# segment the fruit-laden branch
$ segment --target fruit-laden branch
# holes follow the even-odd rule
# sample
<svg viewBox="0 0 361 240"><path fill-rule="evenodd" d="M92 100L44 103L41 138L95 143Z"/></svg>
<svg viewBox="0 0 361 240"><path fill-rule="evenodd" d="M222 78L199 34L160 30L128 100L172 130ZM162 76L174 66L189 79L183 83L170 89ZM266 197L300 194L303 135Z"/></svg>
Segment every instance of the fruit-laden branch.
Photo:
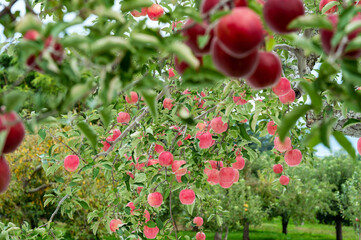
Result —
<svg viewBox="0 0 361 240"><path fill-rule="evenodd" d="M111 145L107 151L99 153L93 157L93 161L94 160L101 156L106 156L111 152L114 150L115 145L119 142L125 137L127 136L130 131L134 129L145 116L149 113L149 109L148 107L144 107L142 110L141 114L129 125L115 141L111 142ZM156 100L157 101L158 101L164 96L166 91L168 87L164 87L166 88L163 90L157 95Z"/></svg>
<svg viewBox="0 0 361 240"><path fill-rule="evenodd" d="M361 113L356 113L351 111L347 112L347 116L343 116L343 115L341 110L333 110L333 117L338 120L333 128L336 131L342 132L345 135L353 137L361 137ZM309 111L306 116L306 123L307 127L311 128L313 125L323 120L323 114L317 115L312 111ZM354 124L344 127L345 123L349 121L351 119L360 120L360 123Z"/></svg>

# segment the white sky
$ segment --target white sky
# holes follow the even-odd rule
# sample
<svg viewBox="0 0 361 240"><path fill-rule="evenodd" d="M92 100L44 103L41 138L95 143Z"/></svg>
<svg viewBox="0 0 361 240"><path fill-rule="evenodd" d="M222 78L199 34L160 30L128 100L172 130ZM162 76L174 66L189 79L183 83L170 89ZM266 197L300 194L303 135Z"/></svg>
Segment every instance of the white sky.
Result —
<svg viewBox="0 0 361 240"><path fill-rule="evenodd" d="M326 147L322 144L320 144L315 147L316 151L316 155L321 156L327 156L333 154L331 153L343 149L332 136L330 141L332 152ZM79 25L68 28L67 32L70 34L74 32L79 33L85 32L83 26L88 26L92 24L92 22L95 18L95 16L91 16L82 24L84 25ZM12 7L12 12L20 11L22 17L25 13L25 4L24 0L20 0ZM0 24L0 44L7 40L6 39L3 33L4 27ZM64 21L72 21L75 17L75 13L65 14ZM158 23L155 21L151 21L148 19L146 24L150 27L158 27ZM347 137L352 143L355 149L356 149L357 142L358 138L351 137ZM120 6L118 1L115 1L113 8L114 11L120 11ZM5 7L3 6L9 4L4 0L0 0L0 11ZM40 5L37 5L34 10L36 13L40 12ZM51 18L47 18L44 23L53 21ZM316 71L311 72L316 76L318 75ZM321 64L317 64L315 68L319 68ZM21 35L19 34L15 37L20 37ZM142 17L138 19L143 19L146 17ZM338 79L341 80L341 74Z"/></svg>

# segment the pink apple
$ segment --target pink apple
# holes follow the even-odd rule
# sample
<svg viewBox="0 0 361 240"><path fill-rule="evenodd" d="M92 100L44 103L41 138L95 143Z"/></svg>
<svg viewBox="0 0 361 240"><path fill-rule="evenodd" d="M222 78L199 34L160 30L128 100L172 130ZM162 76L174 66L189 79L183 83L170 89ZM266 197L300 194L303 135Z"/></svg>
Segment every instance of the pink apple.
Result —
<svg viewBox="0 0 361 240"><path fill-rule="evenodd" d="M150 222L150 214L148 210L144 210L144 216L146 220L145 221L146 224L149 220Z"/></svg>
<svg viewBox="0 0 361 240"><path fill-rule="evenodd" d="M196 240L205 240L206 239L206 235L202 232L198 232L196 235Z"/></svg>
<svg viewBox="0 0 361 240"><path fill-rule="evenodd" d="M128 124L130 120L130 116L129 113L125 112L119 112L117 119L117 122L120 123L124 123Z"/></svg>
<svg viewBox="0 0 361 240"><path fill-rule="evenodd" d="M291 86L290 82L287 78L283 77L282 77L278 83L277 85L272 88L273 91L277 96L281 96L286 94L291 90Z"/></svg>
<svg viewBox="0 0 361 240"><path fill-rule="evenodd" d="M148 195L148 202L150 206L155 207L160 207L163 202L163 198L162 194L158 192L155 192Z"/></svg>
<svg viewBox="0 0 361 240"><path fill-rule="evenodd" d="M162 166L171 166L173 162L173 158L174 160L172 153L165 151L166 152L162 152L159 156L159 164Z"/></svg>
<svg viewBox="0 0 361 240"><path fill-rule="evenodd" d="M159 228L157 227L151 228L147 226L144 226L144 230L143 232L144 236L148 239L155 239L157 235L159 232Z"/></svg>
<svg viewBox="0 0 361 240"><path fill-rule="evenodd" d="M149 18L154 21L157 21L159 17L163 15L164 11L164 9L158 4L153 4L152 6L147 9L147 13Z"/></svg>
<svg viewBox="0 0 361 240"><path fill-rule="evenodd" d="M131 214L132 216L135 209L134 203L133 202L129 202L126 206L130 208L131 210Z"/></svg>
<svg viewBox="0 0 361 240"><path fill-rule="evenodd" d="M34 41L38 39L39 39L40 35L38 31L36 30L31 29L33 30L28 30L24 35L24 39Z"/></svg>
<svg viewBox="0 0 361 240"><path fill-rule="evenodd" d="M193 223L197 225L199 227L201 227L203 224L203 218L199 217L195 217L193 221Z"/></svg>
<svg viewBox="0 0 361 240"><path fill-rule="evenodd" d="M273 170L275 174L279 174L283 172L283 166L280 164L276 164L273 166Z"/></svg>
<svg viewBox="0 0 361 240"><path fill-rule="evenodd" d="M245 164L245 159L241 156L237 156L236 158L236 162L234 163L232 163L232 168L239 170L242 170L244 168Z"/></svg>
<svg viewBox="0 0 361 240"><path fill-rule="evenodd" d="M275 149L279 151L280 152L284 152L292 150L292 148L291 139L288 137L285 138L284 142L281 142L280 138L278 137L277 136L274 140L274 145Z"/></svg>
<svg viewBox="0 0 361 240"><path fill-rule="evenodd" d="M331 2L337 2L337 0L321 0L319 4L319 9L321 13L322 11L322 10L326 4L330 3ZM325 14L329 14L337 12L338 8L337 6L333 6L333 7L326 11Z"/></svg>
<svg viewBox="0 0 361 240"><path fill-rule="evenodd" d="M182 190L179 195L179 198L182 204L186 205L190 205L194 203L195 199L195 194L193 190L189 189L184 189L186 190Z"/></svg>
<svg viewBox="0 0 361 240"><path fill-rule="evenodd" d="M125 98L126 102L130 104L134 104L137 103L139 98L137 93L133 91L131 92L130 93L130 97L129 99L128 94Z"/></svg>
<svg viewBox="0 0 361 240"><path fill-rule="evenodd" d="M277 130L277 125L273 122L275 121L271 121L269 122L268 122L267 126L267 130L270 135L275 135L275 134Z"/></svg>
<svg viewBox="0 0 361 240"><path fill-rule="evenodd" d="M360 155L361 155L361 138L359 138L357 142L357 150Z"/></svg>
<svg viewBox="0 0 361 240"><path fill-rule="evenodd" d="M121 220L117 219L113 219L112 221L111 219L110 226L110 230L113 232L117 232L115 231L119 229L119 225L122 225L123 224Z"/></svg>
<svg viewBox="0 0 361 240"><path fill-rule="evenodd" d="M218 134L225 132L228 128L228 123L223 123L222 118L223 117L218 117L214 118L211 122L210 125L213 131Z"/></svg>
<svg viewBox="0 0 361 240"><path fill-rule="evenodd" d="M287 164L287 165L291 167L296 166L300 164L302 160L302 155L301 151L297 149L292 149L294 150L288 151L286 152L285 156L285 160Z"/></svg>
<svg viewBox="0 0 361 240"><path fill-rule="evenodd" d="M279 180L282 185L288 185L290 180L288 176L282 175Z"/></svg>
<svg viewBox="0 0 361 240"><path fill-rule="evenodd" d="M164 147L162 145L156 144L155 147L155 151L158 153L160 153L164 152Z"/></svg>
<svg viewBox="0 0 361 240"><path fill-rule="evenodd" d="M281 103L286 104L290 104L294 102L296 97L295 92L292 88L287 94L280 96L279 97L279 98L281 102Z"/></svg>
<svg viewBox="0 0 361 240"><path fill-rule="evenodd" d="M79 157L76 155L68 155L64 160L64 166L67 171L72 172L73 172L78 168L79 164Z"/></svg>
<svg viewBox="0 0 361 240"><path fill-rule="evenodd" d="M163 102L163 105L165 109L171 110L173 106L172 101L173 103L173 100L169 98L165 98Z"/></svg>
<svg viewBox="0 0 361 240"><path fill-rule="evenodd" d="M131 11L131 14L135 17L139 17L148 15L147 14L147 8L142 8L141 11L142 12L140 12L136 10Z"/></svg>

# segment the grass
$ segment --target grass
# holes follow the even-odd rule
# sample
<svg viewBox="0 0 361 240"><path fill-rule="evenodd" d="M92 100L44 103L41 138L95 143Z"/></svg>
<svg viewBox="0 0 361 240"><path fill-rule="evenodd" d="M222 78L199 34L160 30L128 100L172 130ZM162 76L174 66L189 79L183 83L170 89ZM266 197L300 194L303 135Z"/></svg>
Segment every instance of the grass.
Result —
<svg viewBox="0 0 361 240"><path fill-rule="evenodd" d="M336 239L335 234L335 227L332 225L317 224L313 224L307 223L301 226L301 225L296 226L291 222L288 227L288 234L287 236L281 233L282 229L281 221L278 219L272 220L274 221L264 223L260 226L250 228L250 240L286 240L290 239L295 240L319 240L332 240ZM343 226L343 240L354 240L358 239L358 238L352 227ZM228 240L238 240L242 239L242 232L231 232L228 236ZM180 232L181 236L187 235L191 237L195 236L196 232L184 232ZM206 231L207 239L214 239L215 233L209 232Z"/></svg>

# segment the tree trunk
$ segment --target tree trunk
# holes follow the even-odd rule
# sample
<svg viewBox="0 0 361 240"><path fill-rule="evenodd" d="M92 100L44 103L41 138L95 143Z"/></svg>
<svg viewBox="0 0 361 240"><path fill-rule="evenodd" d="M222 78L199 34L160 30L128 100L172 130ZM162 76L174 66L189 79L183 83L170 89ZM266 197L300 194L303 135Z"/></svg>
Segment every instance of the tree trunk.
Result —
<svg viewBox="0 0 361 240"><path fill-rule="evenodd" d="M336 240L342 240L342 218L339 214L336 218L336 227L335 225L336 231Z"/></svg>
<svg viewBox="0 0 361 240"><path fill-rule="evenodd" d="M226 231L225 234L225 238L224 236L223 240L227 240L229 231L229 229L227 225L225 231Z"/></svg>
<svg viewBox="0 0 361 240"><path fill-rule="evenodd" d="M215 240L222 240L222 233L220 232L216 232L214 239Z"/></svg>
<svg viewBox="0 0 361 240"><path fill-rule="evenodd" d="M289 217L287 216L282 215L282 233L286 235L287 235L287 229L289 221Z"/></svg>
<svg viewBox="0 0 361 240"><path fill-rule="evenodd" d="M249 240L249 222L247 222L244 224L243 233L243 240Z"/></svg>

